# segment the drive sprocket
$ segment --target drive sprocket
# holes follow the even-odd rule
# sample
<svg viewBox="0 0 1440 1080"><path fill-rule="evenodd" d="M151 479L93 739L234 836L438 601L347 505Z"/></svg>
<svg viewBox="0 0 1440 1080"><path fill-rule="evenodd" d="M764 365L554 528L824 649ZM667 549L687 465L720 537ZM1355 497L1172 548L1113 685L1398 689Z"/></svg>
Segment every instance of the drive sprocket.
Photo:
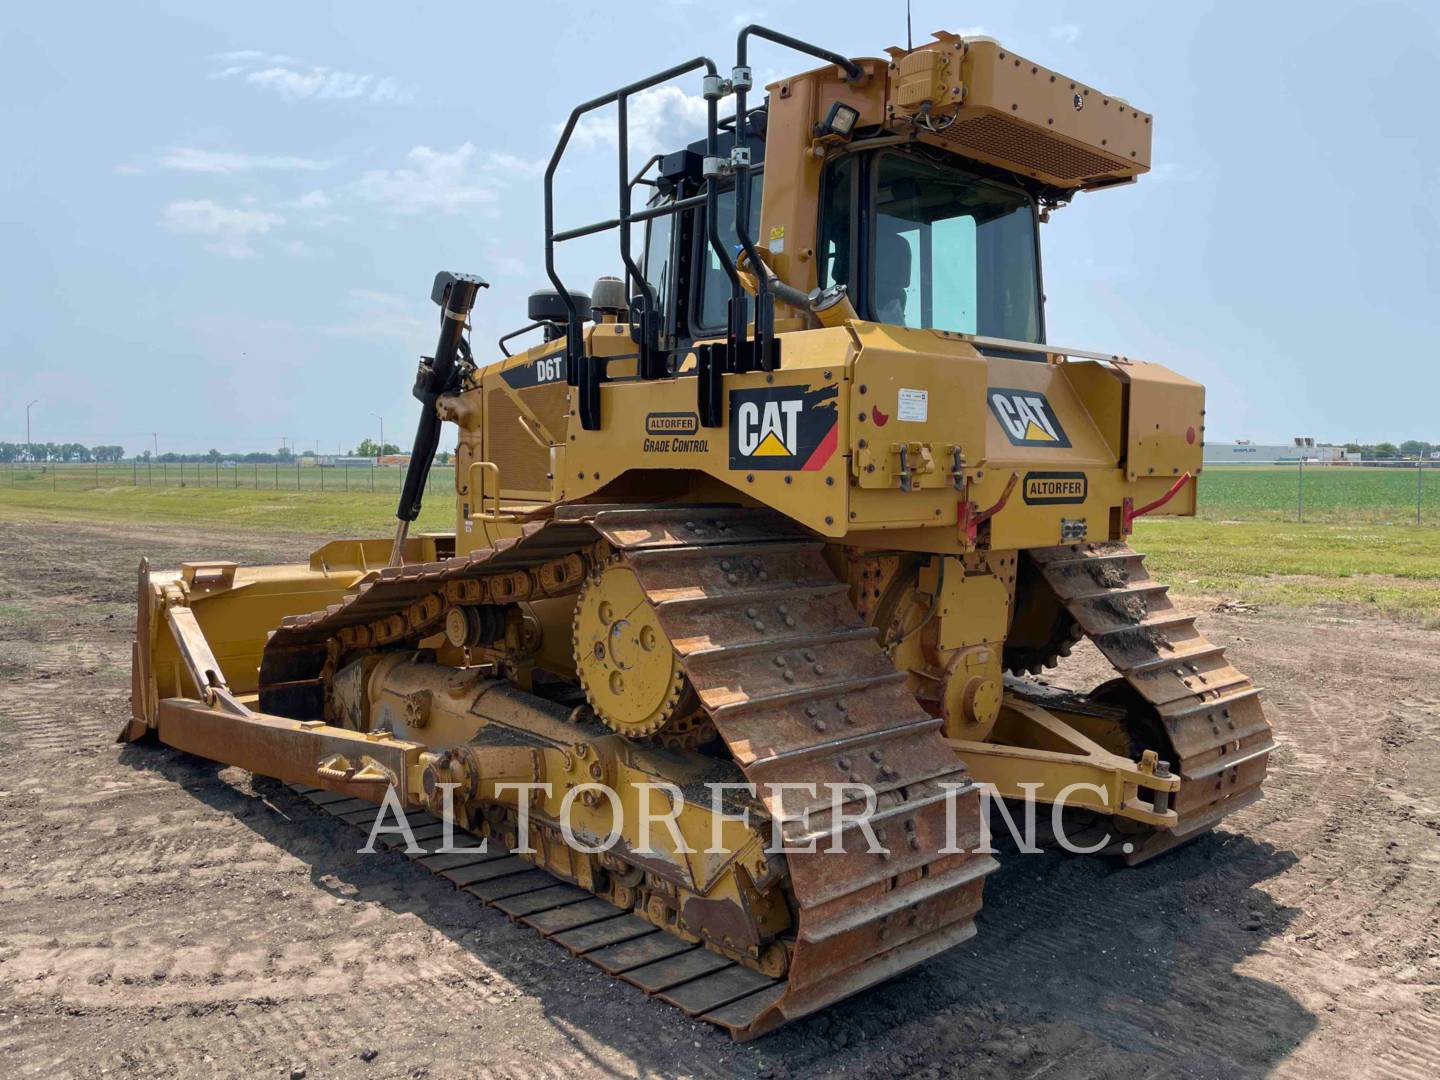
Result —
<svg viewBox="0 0 1440 1080"><path fill-rule="evenodd" d="M1061 659L1069 656L1074 646L1084 638L1084 631L1054 592L1033 560L1022 552L1017 571L1013 617L1003 653L1004 670L1018 676L1035 675L1056 667Z"/></svg>
<svg viewBox="0 0 1440 1080"><path fill-rule="evenodd" d="M611 729L632 739L655 737L668 744L686 745L703 735L707 722L671 642L635 574L618 556L613 556L597 568L580 588L573 621L573 655L578 676L593 712Z"/></svg>

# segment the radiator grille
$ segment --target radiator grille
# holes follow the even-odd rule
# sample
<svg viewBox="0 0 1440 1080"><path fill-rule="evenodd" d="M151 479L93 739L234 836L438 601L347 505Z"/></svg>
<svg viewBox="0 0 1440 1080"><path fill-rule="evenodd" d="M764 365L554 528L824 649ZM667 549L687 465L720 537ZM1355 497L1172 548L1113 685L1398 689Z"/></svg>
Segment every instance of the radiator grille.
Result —
<svg viewBox="0 0 1440 1080"><path fill-rule="evenodd" d="M539 421L545 430L542 434L548 435L552 443L562 443L566 440L568 404L566 400L569 387L563 382L556 382L520 391L517 396Z"/></svg>
<svg viewBox="0 0 1440 1080"><path fill-rule="evenodd" d="M1077 181L1125 173L1131 168L1121 162L1075 146L1002 116L988 114L959 120L941 133L941 137L963 151L968 149L983 157L999 159L1061 180Z"/></svg>
<svg viewBox="0 0 1440 1080"><path fill-rule="evenodd" d="M486 427L485 458L498 466L502 491L506 493L520 492L548 494L550 487L548 478L549 455L520 425L518 408L505 389L494 389L486 397Z"/></svg>

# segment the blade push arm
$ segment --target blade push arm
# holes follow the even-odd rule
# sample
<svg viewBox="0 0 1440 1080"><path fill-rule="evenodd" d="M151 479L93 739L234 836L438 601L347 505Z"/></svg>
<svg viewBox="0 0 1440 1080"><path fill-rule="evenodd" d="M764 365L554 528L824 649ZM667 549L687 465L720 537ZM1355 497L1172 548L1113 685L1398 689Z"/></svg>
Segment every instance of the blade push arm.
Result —
<svg viewBox="0 0 1440 1080"><path fill-rule="evenodd" d="M425 484L438 446L441 422L434 407L439 396L454 389L458 371L456 362L464 343L462 335L479 289L489 287L479 276L438 272L432 290L432 298L442 309L441 327L434 357L421 362L413 392L422 407L404 483L396 512L398 524L390 561L391 566L401 565L409 524L420 515Z"/></svg>

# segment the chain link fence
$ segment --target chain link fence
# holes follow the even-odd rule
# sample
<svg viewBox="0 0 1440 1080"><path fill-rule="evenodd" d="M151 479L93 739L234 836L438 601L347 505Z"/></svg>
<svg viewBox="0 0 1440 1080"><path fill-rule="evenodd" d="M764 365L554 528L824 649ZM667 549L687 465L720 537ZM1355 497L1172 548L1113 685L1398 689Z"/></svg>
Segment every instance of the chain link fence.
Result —
<svg viewBox="0 0 1440 1080"><path fill-rule="evenodd" d="M4 482L16 489L75 491L123 487L146 488L242 489L260 491L371 492L399 496L407 469L396 466L317 465L300 463L170 462L127 461L115 463L6 463ZM454 466L435 464L427 479L426 494L453 487Z"/></svg>
<svg viewBox="0 0 1440 1080"><path fill-rule="evenodd" d="M1349 523L1440 524L1440 461L1335 464L1289 462L1205 466L1199 477L1199 517L1206 520L1262 521L1345 524ZM0 483L16 489L71 491L119 488L228 489L262 491L308 491L330 493L372 493L398 497L406 470L396 466L321 465L297 463L159 462L129 461L117 463L5 463ZM454 464L434 465L427 481L426 494L453 490Z"/></svg>
<svg viewBox="0 0 1440 1080"><path fill-rule="evenodd" d="M1363 463L1284 462L1205 466L1200 474L1198 516L1204 519L1244 521L1281 520L1303 523L1353 524L1372 523L1409 524L1440 524L1440 461L1406 461Z"/></svg>

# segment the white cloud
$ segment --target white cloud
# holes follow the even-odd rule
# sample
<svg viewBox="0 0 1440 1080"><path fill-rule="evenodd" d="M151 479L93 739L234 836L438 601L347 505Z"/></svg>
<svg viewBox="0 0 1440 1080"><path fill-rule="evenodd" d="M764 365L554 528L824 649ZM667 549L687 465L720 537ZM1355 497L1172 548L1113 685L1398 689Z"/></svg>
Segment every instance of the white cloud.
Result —
<svg viewBox="0 0 1440 1080"><path fill-rule="evenodd" d="M409 304L409 299L400 295L379 290L358 288L348 290L348 294L352 301L373 306L392 308L402 308Z"/></svg>
<svg viewBox="0 0 1440 1080"><path fill-rule="evenodd" d="M351 289L348 293L348 306L353 311L343 323L326 327L324 332L333 336L367 338L396 338L413 341L433 337L436 327L435 319L420 316L425 307L423 300L367 289Z"/></svg>
<svg viewBox="0 0 1440 1080"><path fill-rule="evenodd" d="M295 156L252 154L191 148L176 148L160 159L158 164L167 169L191 172L227 174L262 170L285 171L317 171L329 168L329 162Z"/></svg>
<svg viewBox="0 0 1440 1080"><path fill-rule="evenodd" d="M320 189L314 189L296 198L277 204L282 208L301 212L296 222L310 229L322 228L333 224L348 223L352 218L335 210L337 199L329 193Z"/></svg>
<svg viewBox="0 0 1440 1080"><path fill-rule="evenodd" d="M366 100L376 103L406 103L414 98L417 89L393 77L337 70L324 66L306 64L293 57L252 50L240 50L213 55L212 59L224 63L223 67L208 76L216 80L237 80L261 90L271 92L288 101L319 100Z"/></svg>
<svg viewBox="0 0 1440 1080"><path fill-rule="evenodd" d="M282 250L295 257L329 257L334 253L326 249L315 247L300 239L295 239L283 242L280 246Z"/></svg>
<svg viewBox="0 0 1440 1080"><path fill-rule="evenodd" d="M1049 32L1051 37L1064 44L1070 45L1075 43L1081 35L1081 28L1074 24L1062 24L1049 27Z"/></svg>
<svg viewBox="0 0 1440 1080"><path fill-rule="evenodd" d="M1201 178L1202 174L1201 170L1185 164L1171 161L1159 161L1153 163L1146 183L1152 185L1165 182L1186 183L1194 181Z"/></svg>
<svg viewBox="0 0 1440 1080"><path fill-rule="evenodd" d="M679 86L661 86L642 92L631 99L628 108L630 154L637 162L659 151L674 149L678 144L703 137L707 112L706 102L700 96L687 94ZM583 117L574 130L573 141L579 145L602 145L613 150L617 145L617 122L612 109Z"/></svg>
<svg viewBox="0 0 1440 1080"><path fill-rule="evenodd" d="M548 164L549 158L530 160L505 152L492 152L486 157L490 167L506 172L528 176L542 175Z"/></svg>
<svg viewBox="0 0 1440 1080"><path fill-rule="evenodd" d="M530 267L524 260L516 256L513 250L505 248L495 241L488 241L483 248L483 266L486 272L502 278L515 279L524 279L530 274Z"/></svg>
<svg viewBox="0 0 1440 1080"><path fill-rule="evenodd" d="M237 64L252 64L258 62L273 64L298 63L297 59L281 54L272 54L257 50L245 49L213 54L212 59L231 62Z"/></svg>
<svg viewBox="0 0 1440 1080"><path fill-rule="evenodd" d="M384 206L397 213L411 214L434 210L450 214L475 205L493 203L497 197L491 182L483 177L481 170L472 170L471 165L478 152L473 144L466 142L451 152L437 151L427 146L415 146L407 155L408 166L391 170L371 170L349 186L353 194L364 201Z"/></svg>
<svg viewBox="0 0 1440 1080"><path fill-rule="evenodd" d="M284 224L285 218L270 211L222 206L208 199L175 201L165 207L163 221L165 227L176 233L208 237L212 239L208 249L233 258L248 258L258 255L251 242L254 238L266 236L274 227Z"/></svg>
<svg viewBox="0 0 1440 1080"><path fill-rule="evenodd" d="M303 209L322 210L327 209L331 206L333 201L329 195L322 190L317 189L309 192L289 204L296 208Z"/></svg>

